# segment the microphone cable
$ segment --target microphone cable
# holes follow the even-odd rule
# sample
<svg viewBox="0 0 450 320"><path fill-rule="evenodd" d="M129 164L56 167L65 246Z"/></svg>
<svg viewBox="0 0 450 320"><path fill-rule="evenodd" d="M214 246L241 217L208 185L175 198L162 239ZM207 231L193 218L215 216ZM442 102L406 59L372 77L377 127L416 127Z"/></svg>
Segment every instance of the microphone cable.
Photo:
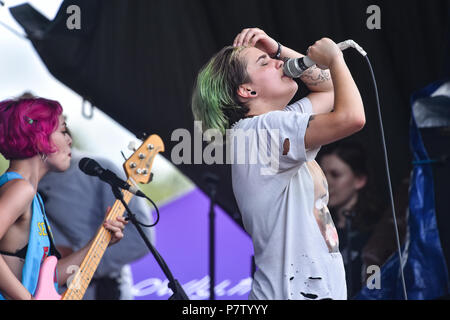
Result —
<svg viewBox="0 0 450 320"><path fill-rule="evenodd" d="M156 211L157 215L156 221L153 224L149 225L143 223L139 221L134 217L135 221L140 225L144 227L152 227L156 225L159 222L160 216L159 210L157 206L153 200L144 193L142 191L142 195L152 204ZM137 183L130 177L129 179L135 187L139 188L138 187ZM129 217L125 219L127 220L131 219Z"/></svg>
<svg viewBox="0 0 450 320"><path fill-rule="evenodd" d="M378 90L374 73L373 69L367 54L357 43L352 40L346 40L347 45L356 49L360 54L364 56L369 68L374 88L376 100L379 123L380 130L381 134L381 140L383 148L384 159L387 179L388 181L389 193L391 205L393 219L396 238L396 243L398 252L401 278L404 299L408 301L406 287L404 276L403 268L404 264L401 251L400 238L398 230L396 215L393 196L392 185L390 175L389 165L386 145L381 112Z"/></svg>
<svg viewBox="0 0 450 320"><path fill-rule="evenodd" d="M154 207L156 211L157 215L156 221L152 224L151 225L147 225L142 223L137 220L136 220L141 226L146 227L152 227L156 225L159 222L160 216L159 210L157 206L152 199L145 195L145 197Z"/></svg>

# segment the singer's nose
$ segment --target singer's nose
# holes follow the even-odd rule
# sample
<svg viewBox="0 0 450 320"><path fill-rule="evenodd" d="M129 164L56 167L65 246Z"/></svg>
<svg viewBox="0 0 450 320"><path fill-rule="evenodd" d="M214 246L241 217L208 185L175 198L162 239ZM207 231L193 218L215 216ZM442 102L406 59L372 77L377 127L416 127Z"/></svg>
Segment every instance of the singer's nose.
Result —
<svg viewBox="0 0 450 320"><path fill-rule="evenodd" d="M276 60L276 65L278 69L283 68L284 62L283 60Z"/></svg>

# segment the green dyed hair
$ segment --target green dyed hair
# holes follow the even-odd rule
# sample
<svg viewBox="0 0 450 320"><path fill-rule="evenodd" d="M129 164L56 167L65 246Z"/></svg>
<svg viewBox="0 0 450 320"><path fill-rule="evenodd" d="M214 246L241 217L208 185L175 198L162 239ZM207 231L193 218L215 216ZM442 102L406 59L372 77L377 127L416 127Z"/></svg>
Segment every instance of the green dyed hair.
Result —
<svg viewBox="0 0 450 320"><path fill-rule="evenodd" d="M192 97L192 112L196 121L202 121L203 132L209 129L218 129L222 134L236 122L244 117L250 109L238 100L237 90L241 84L249 82L250 78L247 72L245 60L240 58L239 54L244 47L239 47L227 46L213 56L205 66L200 71L197 78Z"/></svg>

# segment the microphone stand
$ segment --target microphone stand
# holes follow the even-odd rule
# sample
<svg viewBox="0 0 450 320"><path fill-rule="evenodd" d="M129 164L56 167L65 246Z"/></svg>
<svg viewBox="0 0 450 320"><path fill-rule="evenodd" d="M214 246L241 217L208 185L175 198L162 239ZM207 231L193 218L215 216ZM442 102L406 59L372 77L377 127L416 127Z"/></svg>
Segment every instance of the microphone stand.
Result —
<svg viewBox="0 0 450 320"><path fill-rule="evenodd" d="M138 232L149 249L155 258L155 259L159 265L169 281L168 287L173 291L173 295L168 300L189 300L188 296L187 296L182 287L179 283L173 276L170 270L164 260L157 251L151 243L143 231L138 221L135 216L131 211L126 203L123 198L123 195L119 188L111 186L113 193L117 199L121 201L127 212L127 216L126 219L131 221L136 228Z"/></svg>
<svg viewBox="0 0 450 320"><path fill-rule="evenodd" d="M207 172L204 176L204 180L209 188L208 193L209 198L210 196L209 217L209 270L210 284L209 288L210 294L209 300L215 300L215 245L215 211L214 209L217 186L219 179L217 175Z"/></svg>

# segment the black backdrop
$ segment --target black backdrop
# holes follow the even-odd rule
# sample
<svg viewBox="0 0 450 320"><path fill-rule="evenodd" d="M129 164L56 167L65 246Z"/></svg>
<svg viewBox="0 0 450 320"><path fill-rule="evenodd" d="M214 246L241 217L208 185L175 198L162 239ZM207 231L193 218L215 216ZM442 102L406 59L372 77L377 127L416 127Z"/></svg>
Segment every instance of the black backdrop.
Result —
<svg viewBox="0 0 450 320"><path fill-rule="evenodd" d="M171 141L171 133L178 128L185 128L192 132L193 122L190 106L190 98L194 80L199 68L216 52L225 45L231 44L236 34L245 27L258 27L283 44L302 52L316 40L326 36L337 42L352 38L367 51L372 62L378 84L392 177L394 187L408 172L410 165L408 126L410 115L409 97L411 93L431 82L448 75L448 66L444 63L449 53L449 1L402 1L272 0L191 0L187 1L163 0L71 0L65 0L54 21L48 21L27 4L10 9L15 18L25 29L46 66L55 77L136 134L143 132L160 134L166 146L164 156L170 160L172 149L179 141ZM376 176L378 195L387 199L387 189L373 87L370 81L368 68L361 56L349 48L344 55L363 97L367 119L366 127L354 137L366 145ZM241 219L231 190L230 169L227 165L194 165L182 164L177 167L202 189L207 189L202 177L206 171L218 174L220 178L217 201L239 224ZM66 21L70 15L66 11L67 5L77 4L81 10L81 30L67 30ZM381 30L369 30L365 24L369 16L366 12L367 6L377 4L381 10ZM304 85L295 98L307 93Z"/></svg>

